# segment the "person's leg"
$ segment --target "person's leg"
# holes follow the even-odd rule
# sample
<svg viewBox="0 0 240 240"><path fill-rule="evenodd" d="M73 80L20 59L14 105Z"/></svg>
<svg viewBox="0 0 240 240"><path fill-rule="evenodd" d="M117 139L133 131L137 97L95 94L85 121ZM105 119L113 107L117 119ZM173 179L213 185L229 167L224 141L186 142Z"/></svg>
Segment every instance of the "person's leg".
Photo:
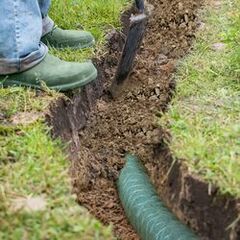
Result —
<svg viewBox="0 0 240 240"><path fill-rule="evenodd" d="M48 12L51 2L51 0L38 0L40 9L42 15L43 21L43 26L42 37L41 41L47 45L47 46L57 48L71 48L75 49L92 47L95 43L95 40L92 34L88 32L84 31L68 30L64 30L55 26L53 20L48 16Z"/></svg>
<svg viewBox="0 0 240 240"><path fill-rule="evenodd" d="M40 10L42 17L42 36L44 36L48 33L51 32L54 27L54 21L48 16L48 12L51 4L51 0L38 0Z"/></svg>
<svg viewBox="0 0 240 240"><path fill-rule="evenodd" d="M47 47L43 44L40 41L42 34L43 21L38 0L25 1L21 0L0 0L0 86L26 86L36 88L42 88L43 84L52 89L60 91L65 91L81 87L96 79L97 75L97 71L91 61L82 63L66 62L47 54ZM42 9L47 5L41 5Z"/></svg>
<svg viewBox="0 0 240 240"><path fill-rule="evenodd" d="M42 35L42 19L41 14L37 0L26 1L18 0L1 0L0 3L0 75L8 74L13 73L24 71L32 67L40 62L45 56L47 52L47 48L44 44L40 44L40 40Z"/></svg>
<svg viewBox="0 0 240 240"><path fill-rule="evenodd" d="M38 0L40 10L43 18L47 16L48 15L49 7L50 9L51 0Z"/></svg>

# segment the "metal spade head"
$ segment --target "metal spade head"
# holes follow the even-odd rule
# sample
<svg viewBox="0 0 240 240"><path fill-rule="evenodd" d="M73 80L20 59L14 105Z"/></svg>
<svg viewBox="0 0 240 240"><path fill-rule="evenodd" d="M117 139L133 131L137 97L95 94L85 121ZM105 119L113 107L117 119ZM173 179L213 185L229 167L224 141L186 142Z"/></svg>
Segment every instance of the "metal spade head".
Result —
<svg viewBox="0 0 240 240"><path fill-rule="evenodd" d="M126 79L127 79L132 69L133 65L137 52L142 42L144 34L146 29L147 17L144 13L140 13L142 14L135 15L130 18L130 26L125 45L122 54L121 58L119 62L116 74L114 80L110 89L110 91L113 97L116 97ZM137 1L139 5L139 7L143 7L143 11L144 9L144 1Z"/></svg>

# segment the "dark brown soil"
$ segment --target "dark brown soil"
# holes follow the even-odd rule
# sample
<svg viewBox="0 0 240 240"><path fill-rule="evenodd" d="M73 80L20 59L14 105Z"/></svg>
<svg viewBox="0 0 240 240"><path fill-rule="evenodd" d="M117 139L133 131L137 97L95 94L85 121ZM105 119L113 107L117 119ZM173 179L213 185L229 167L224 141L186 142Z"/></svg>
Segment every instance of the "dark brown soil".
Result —
<svg viewBox="0 0 240 240"><path fill-rule="evenodd" d="M239 201L226 197L218 196L218 190L214 188L210 191L207 184L195 176L190 175L180 160L174 163L165 141L170 139L170 135L158 126L157 121L162 112L166 111L175 87L174 77L177 61L187 53L191 46L198 23L197 18L197 12L203 0L152 0L148 2L154 6L144 41L138 55L135 68L119 98L114 100L109 97L108 89L114 76L125 36L113 31L109 37L109 50L104 57L96 60L99 70L99 77L97 81L79 92L72 93L69 100L62 99L52 108L48 119L53 128L54 134L72 142L71 149L73 188L80 204L85 206L106 225L112 223L117 237L124 240L134 240L139 238L128 223L118 198L115 182L124 164L124 153L129 152L137 154L148 169L151 179L157 188L160 196L179 218L195 230L202 239L211 240L235 240L240 239L240 227L238 222L234 222L239 216ZM125 25L129 16L129 11L122 17Z"/></svg>
<svg viewBox="0 0 240 240"><path fill-rule="evenodd" d="M120 97L114 100L110 99L107 94L98 101L96 110L92 112L87 124L86 128L80 131L80 142L81 148L79 154L79 161L73 162L72 170L74 181L74 190L77 194L79 203L85 206L95 215L105 223L113 223L115 228L116 234L123 239L139 239L128 224L118 198L115 186L115 183L119 173L124 164L123 156L127 152L135 153L147 164L152 161L155 148L159 146L163 140L161 130L158 126L156 121L161 111L165 110L171 98L174 87L174 83L173 74L175 70L176 60L185 55L191 46L195 30L197 26L196 19L196 12L201 2L191 0L179 1L152 1L148 2L154 6L152 16L149 21L148 28L144 42L139 52L136 65ZM117 67L113 64L118 62L119 54L109 53L109 62L114 63L106 70L109 74L105 88L107 89L110 82Z"/></svg>
<svg viewBox="0 0 240 240"><path fill-rule="evenodd" d="M217 188L208 184L197 176L190 173L184 164L180 160L174 164L167 148L167 147L161 149L159 153L155 155L155 160L159 164L150 164L149 167L153 171L150 171L153 183L158 187L158 191L161 197L169 207L178 217L180 219L187 224L199 234L201 240L240 240L240 226L239 222L240 204L240 200L234 199L233 197L220 195Z"/></svg>

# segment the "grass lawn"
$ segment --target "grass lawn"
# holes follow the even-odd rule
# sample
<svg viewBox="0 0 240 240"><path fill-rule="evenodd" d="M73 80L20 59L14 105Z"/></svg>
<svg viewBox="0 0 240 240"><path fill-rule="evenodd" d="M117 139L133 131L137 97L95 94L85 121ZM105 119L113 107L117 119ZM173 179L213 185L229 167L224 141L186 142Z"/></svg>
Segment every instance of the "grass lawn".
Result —
<svg viewBox="0 0 240 240"><path fill-rule="evenodd" d="M199 31L193 51L181 62L177 76L177 91L169 110L161 120L161 124L165 125L171 131L172 137L170 145L172 151L176 157L184 161L192 172L196 173L209 182L218 186L222 194L229 194L236 197L240 197L240 90L240 1L236 0L230 1L222 0L220 5L210 6L202 13L203 23L202 27Z"/></svg>
<svg viewBox="0 0 240 240"><path fill-rule="evenodd" d="M106 227L89 215L87 211L76 204L74 198L71 194L71 185L68 173L69 163L64 152L65 146L58 140L53 141L50 136L49 129L41 118L41 114L59 94L51 91L39 95L35 91L21 88L0 88L0 204L0 239L10 239L14 240L25 239L47 239L51 240L68 239L105 239L114 239L110 226ZM72 51L68 49L60 51L53 49L49 51L66 60L81 61L103 51L103 44L105 40L105 33L109 28L120 28L119 15L128 0L53 0L50 15L59 27L75 29L80 27L92 31L97 40L96 48L82 51ZM9 125L10 120L16 123Z"/></svg>

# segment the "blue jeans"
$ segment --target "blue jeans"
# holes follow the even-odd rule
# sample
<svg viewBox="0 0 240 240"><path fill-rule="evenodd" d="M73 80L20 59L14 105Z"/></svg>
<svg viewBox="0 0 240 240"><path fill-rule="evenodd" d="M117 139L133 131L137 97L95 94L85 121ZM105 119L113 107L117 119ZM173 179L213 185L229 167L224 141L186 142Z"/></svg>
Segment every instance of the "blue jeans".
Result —
<svg viewBox="0 0 240 240"><path fill-rule="evenodd" d="M8 74L25 71L39 63L45 56L48 50L48 49L44 44L40 42L41 37L52 30L54 23L47 15L51 0L0 0L0 75Z"/></svg>

